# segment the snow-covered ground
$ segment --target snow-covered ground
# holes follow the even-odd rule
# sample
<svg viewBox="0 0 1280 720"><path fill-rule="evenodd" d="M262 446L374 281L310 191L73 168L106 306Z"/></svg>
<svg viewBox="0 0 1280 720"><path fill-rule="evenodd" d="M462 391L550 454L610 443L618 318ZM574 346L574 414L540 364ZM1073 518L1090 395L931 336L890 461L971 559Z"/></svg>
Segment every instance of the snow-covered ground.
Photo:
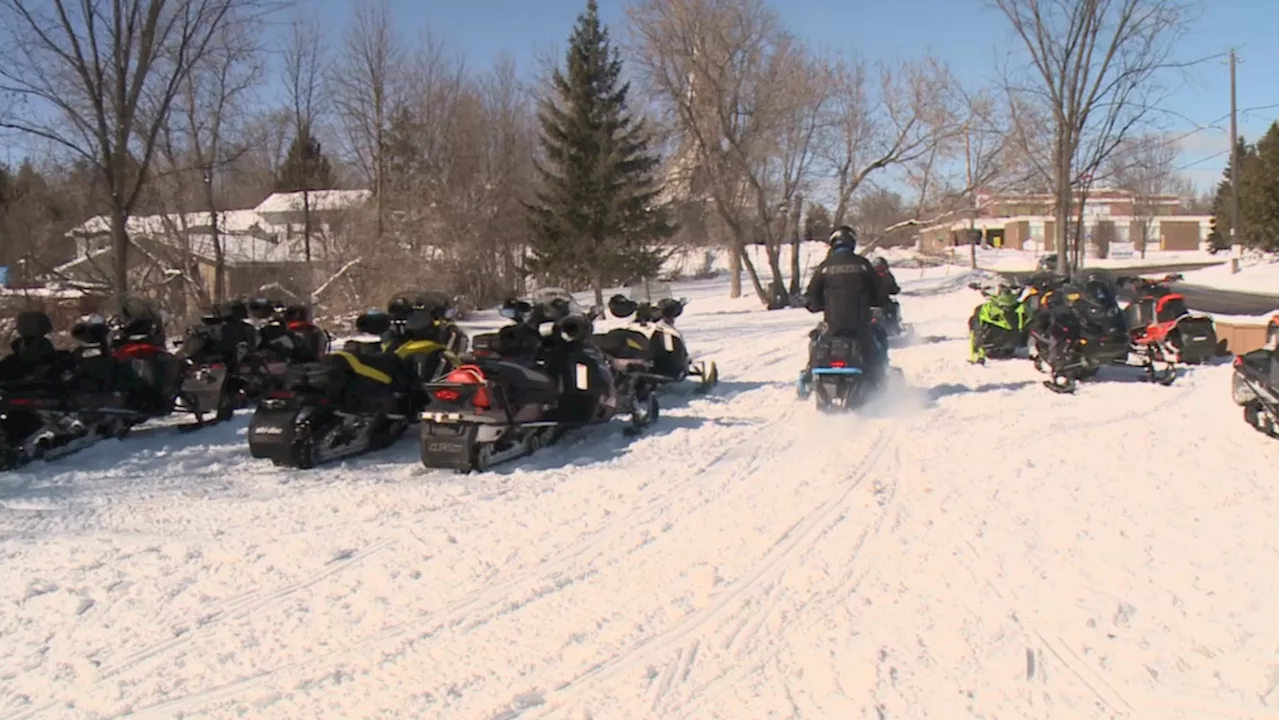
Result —
<svg viewBox="0 0 1280 720"><path fill-rule="evenodd" d="M762 718L1275 718L1277 711L1277 444L1244 425L1228 394L1229 366L1196 367L1168 388L1136 382L1137 370L1109 369L1075 396L1052 395L1026 360L968 366L964 322L978 298L964 269L947 267L899 272L905 316L917 325L918 341L892 353L913 387L856 416L821 416L793 394L813 317L801 311L762 312L753 299L727 300L722 280L676 286L694 300L681 320L693 348L720 363L722 386L708 398L669 398L659 423L640 439L604 427L494 473L461 477L422 469L414 439L362 458L307 472L278 470L247 457L244 418L190 436L160 430L0 478L0 718L402 718L525 719Z"/></svg>
<svg viewBox="0 0 1280 720"><path fill-rule="evenodd" d="M1224 290L1273 295L1280 295L1280 264L1273 258L1256 260L1250 264L1243 264L1239 272L1232 274L1227 264L1182 273L1184 277L1184 282Z"/></svg>

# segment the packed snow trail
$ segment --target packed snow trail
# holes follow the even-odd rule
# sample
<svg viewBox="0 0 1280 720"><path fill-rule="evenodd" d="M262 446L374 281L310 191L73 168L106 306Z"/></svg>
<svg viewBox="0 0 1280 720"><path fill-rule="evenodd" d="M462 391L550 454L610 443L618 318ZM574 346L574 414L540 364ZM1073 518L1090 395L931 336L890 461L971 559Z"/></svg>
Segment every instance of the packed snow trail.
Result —
<svg viewBox="0 0 1280 720"><path fill-rule="evenodd" d="M722 388L707 398L667 398L658 425L631 441L615 429L595 430L492 473L461 477L422 469L414 442L314 471L279 470L247 458L243 419L187 437L161 431L0 478L0 559L10 580L0 591L0 717L354 717L544 718L1275 717L1277 644L1276 443L1245 427L1227 389L1230 367L1197 367L1168 389L1134 381L1137 370L1109 369L1073 397L1051 395L1026 361L967 366L963 322L978 299L955 268L902 272L904 316L917 326L919 341L892 354L913 386L858 415L822 416L793 396L812 316L798 311L759 312L704 283L681 323L694 351L721 364Z"/></svg>

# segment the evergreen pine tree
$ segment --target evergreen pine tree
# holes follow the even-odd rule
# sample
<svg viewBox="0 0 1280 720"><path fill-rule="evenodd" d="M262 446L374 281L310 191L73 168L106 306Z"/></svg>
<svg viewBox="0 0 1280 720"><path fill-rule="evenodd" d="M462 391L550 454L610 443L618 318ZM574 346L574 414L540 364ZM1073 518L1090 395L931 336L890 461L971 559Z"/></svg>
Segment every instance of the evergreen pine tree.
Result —
<svg viewBox="0 0 1280 720"><path fill-rule="evenodd" d="M1215 248L1223 249L1231 246L1231 217L1230 213L1231 177L1231 163L1230 155L1223 171L1223 177L1218 186L1212 203L1210 231L1208 239ZM1240 164L1240 168L1237 179L1242 187L1245 183L1245 174L1250 165L1250 161L1255 149L1245 142L1243 138L1237 138L1237 154ZM1241 205L1241 219L1244 226L1243 205Z"/></svg>
<svg viewBox="0 0 1280 720"><path fill-rule="evenodd" d="M659 242L675 233L668 206L658 203L660 158L649 150L649 134L643 121L630 115L627 106L629 84L621 81L622 63L598 17L597 1L588 0L586 11L578 17L566 56L565 69L553 73L554 96L540 104L541 144L546 159L536 167L542 182L534 203L527 205L532 239L528 271L577 285L591 284L597 304L602 304L605 283L631 280L656 274L664 258Z"/></svg>
<svg viewBox="0 0 1280 720"><path fill-rule="evenodd" d="M334 189L335 183L329 159L323 154L320 142L312 135L309 127L304 125L290 146L277 178L276 188L277 192L295 192L305 190L313 191L317 190Z"/></svg>
<svg viewBox="0 0 1280 720"><path fill-rule="evenodd" d="M1242 183L1240 209L1243 238L1246 246L1267 250L1276 250L1278 237L1280 233L1280 152L1277 123L1273 123L1261 139L1257 142L1251 163L1247 166L1249 171L1247 182Z"/></svg>

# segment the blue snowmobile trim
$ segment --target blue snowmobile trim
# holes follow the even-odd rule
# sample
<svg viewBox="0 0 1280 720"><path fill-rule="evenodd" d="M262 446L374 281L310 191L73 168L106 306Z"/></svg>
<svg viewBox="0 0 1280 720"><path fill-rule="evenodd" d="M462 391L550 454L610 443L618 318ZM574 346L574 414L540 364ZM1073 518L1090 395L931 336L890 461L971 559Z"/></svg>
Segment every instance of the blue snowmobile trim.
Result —
<svg viewBox="0 0 1280 720"><path fill-rule="evenodd" d="M859 375L864 372L859 368L849 367L843 368L815 368L811 370L811 375Z"/></svg>

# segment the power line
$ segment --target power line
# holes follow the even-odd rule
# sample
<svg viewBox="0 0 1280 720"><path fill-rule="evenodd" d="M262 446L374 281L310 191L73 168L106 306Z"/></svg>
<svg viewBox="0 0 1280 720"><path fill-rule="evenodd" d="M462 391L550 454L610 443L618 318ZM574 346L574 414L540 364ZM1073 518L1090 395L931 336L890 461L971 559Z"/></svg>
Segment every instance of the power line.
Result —
<svg viewBox="0 0 1280 720"><path fill-rule="evenodd" d="M1175 172L1192 168L1196 165L1228 154L1231 150L1223 150L1198 159L1190 163L1178 167L1174 169Z"/></svg>

